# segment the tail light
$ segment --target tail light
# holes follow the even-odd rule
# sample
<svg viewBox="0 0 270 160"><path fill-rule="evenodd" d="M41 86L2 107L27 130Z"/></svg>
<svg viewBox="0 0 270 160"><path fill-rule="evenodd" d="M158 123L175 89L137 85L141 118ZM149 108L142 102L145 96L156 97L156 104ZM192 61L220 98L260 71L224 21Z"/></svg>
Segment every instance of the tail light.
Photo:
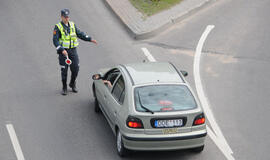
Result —
<svg viewBox="0 0 270 160"><path fill-rule="evenodd" d="M205 118L204 113L201 114L195 117L193 124L193 126L200 125L205 123Z"/></svg>
<svg viewBox="0 0 270 160"><path fill-rule="evenodd" d="M129 116L126 121L126 125L130 128L144 128L142 121L138 118L130 116Z"/></svg>

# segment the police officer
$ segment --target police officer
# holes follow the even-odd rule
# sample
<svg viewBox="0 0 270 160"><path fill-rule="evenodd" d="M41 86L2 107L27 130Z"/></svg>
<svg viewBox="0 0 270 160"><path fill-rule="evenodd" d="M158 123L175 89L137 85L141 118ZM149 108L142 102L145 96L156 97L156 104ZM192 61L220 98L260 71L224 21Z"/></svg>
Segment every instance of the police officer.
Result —
<svg viewBox="0 0 270 160"><path fill-rule="evenodd" d="M77 93L78 91L76 87L76 79L78 74L79 68L79 60L76 48L77 47L79 43L77 37L85 41L93 42L93 43L97 44L97 41L93 39L89 36L84 33L85 32L80 31L72 21L69 21L69 16L70 12L68 9L65 9L61 10L61 19L62 21L55 25L55 27L53 33L53 43L56 48L57 52L59 55L59 63L61 67L61 74L63 87L61 95L67 95L67 79L68 69L69 65L65 62L68 57L71 61L70 67L71 73L71 79L69 85L71 88L73 92Z"/></svg>

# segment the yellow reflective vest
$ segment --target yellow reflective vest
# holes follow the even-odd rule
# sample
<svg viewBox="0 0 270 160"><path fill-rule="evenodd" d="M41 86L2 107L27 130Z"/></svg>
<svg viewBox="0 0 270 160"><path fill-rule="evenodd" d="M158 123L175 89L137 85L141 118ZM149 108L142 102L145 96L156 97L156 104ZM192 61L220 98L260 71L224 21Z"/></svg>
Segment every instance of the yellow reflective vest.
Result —
<svg viewBox="0 0 270 160"><path fill-rule="evenodd" d="M74 48L78 46L79 44L76 33L75 26L73 22L69 21L70 29L70 33L66 33L63 26L61 22L60 22L57 24L56 25L61 33L61 38L59 39L60 45L64 48Z"/></svg>

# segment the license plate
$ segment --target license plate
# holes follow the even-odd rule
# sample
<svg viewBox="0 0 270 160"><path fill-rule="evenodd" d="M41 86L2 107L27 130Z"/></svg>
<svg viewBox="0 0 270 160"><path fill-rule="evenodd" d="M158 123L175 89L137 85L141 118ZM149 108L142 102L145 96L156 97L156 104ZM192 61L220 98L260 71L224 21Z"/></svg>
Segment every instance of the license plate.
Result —
<svg viewBox="0 0 270 160"><path fill-rule="evenodd" d="M183 120L181 119L175 119L171 120L155 120L155 127L158 128L168 128L177 127L181 127L183 124Z"/></svg>
<svg viewBox="0 0 270 160"><path fill-rule="evenodd" d="M172 134L177 133L177 129L179 128L165 128L167 129L163 129L163 134Z"/></svg>

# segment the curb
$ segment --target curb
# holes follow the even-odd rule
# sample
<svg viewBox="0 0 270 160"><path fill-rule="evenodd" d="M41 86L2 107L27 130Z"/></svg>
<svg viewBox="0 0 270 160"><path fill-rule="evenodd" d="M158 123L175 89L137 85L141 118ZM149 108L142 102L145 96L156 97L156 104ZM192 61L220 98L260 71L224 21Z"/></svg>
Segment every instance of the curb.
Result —
<svg viewBox="0 0 270 160"><path fill-rule="evenodd" d="M194 13L208 4L214 0L184 0L179 4L168 10L161 12L149 17L145 18L145 16L136 9L133 6L128 0L104 0L107 4L124 25L132 37L139 40L150 38L157 35L170 27L186 18L190 15Z"/></svg>

